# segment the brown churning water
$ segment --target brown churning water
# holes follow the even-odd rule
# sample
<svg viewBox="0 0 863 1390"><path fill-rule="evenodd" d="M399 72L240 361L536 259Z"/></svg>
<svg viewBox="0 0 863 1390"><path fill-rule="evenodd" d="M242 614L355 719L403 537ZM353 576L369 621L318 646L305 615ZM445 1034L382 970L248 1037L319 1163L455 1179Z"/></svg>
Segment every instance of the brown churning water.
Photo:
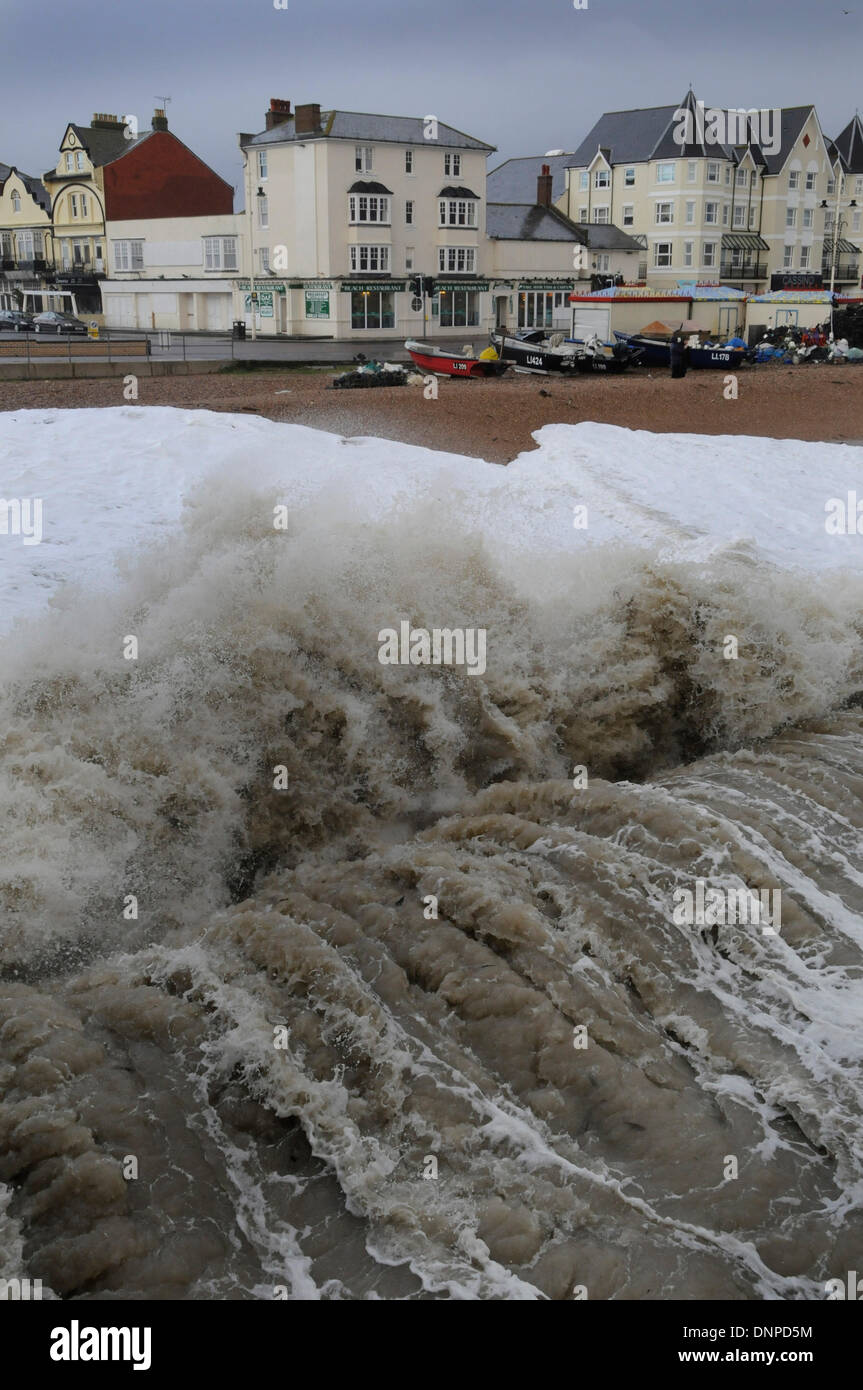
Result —
<svg viewBox="0 0 863 1390"><path fill-rule="evenodd" d="M495 561L493 546L406 505L397 526L337 524L323 545L319 505L293 518L289 545L273 533L253 492L200 495L182 534L145 554L98 608L82 604L39 623L9 659L1 708L0 795L5 826L0 957L0 1276L31 1275L60 1298L820 1298L827 1278L853 1266L861 1247L861 1101L863 579L794 575L732 555L681 563L618 546L570 557L548 556L546 596ZM380 663L377 635L407 619L417 628L485 629L486 669ZM748 923L676 923L673 894L701 879L722 890L781 890L781 930L771 935ZM749 635L739 662L716 659L728 632ZM114 635L135 632L142 653L131 674Z"/></svg>

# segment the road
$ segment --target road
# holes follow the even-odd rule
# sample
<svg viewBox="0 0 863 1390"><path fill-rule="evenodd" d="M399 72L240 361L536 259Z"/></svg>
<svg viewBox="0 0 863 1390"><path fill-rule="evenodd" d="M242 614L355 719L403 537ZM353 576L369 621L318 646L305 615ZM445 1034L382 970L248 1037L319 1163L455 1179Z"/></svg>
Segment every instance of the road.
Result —
<svg viewBox="0 0 863 1390"><path fill-rule="evenodd" d="M299 364L352 363L359 352L370 358L399 362L410 361L402 340L373 341L336 341L305 339L301 340L260 338L256 341L235 341L229 335L129 334L119 330L113 330L98 340L106 349L102 352L87 351L80 356L89 361L140 361L147 357L143 344L147 336L150 341L150 361L200 360L249 361L263 360ZM55 357L32 356L34 361L66 361L78 355L72 343L79 345L89 340L53 335L27 335L0 331L0 343L16 342L22 350L14 355L0 354L0 363L27 361L29 345L60 345L63 350ZM449 341L460 349L464 343L472 343L480 351L488 342L488 335L454 330ZM130 337L141 338L141 354L111 354L111 341L128 341Z"/></svg>

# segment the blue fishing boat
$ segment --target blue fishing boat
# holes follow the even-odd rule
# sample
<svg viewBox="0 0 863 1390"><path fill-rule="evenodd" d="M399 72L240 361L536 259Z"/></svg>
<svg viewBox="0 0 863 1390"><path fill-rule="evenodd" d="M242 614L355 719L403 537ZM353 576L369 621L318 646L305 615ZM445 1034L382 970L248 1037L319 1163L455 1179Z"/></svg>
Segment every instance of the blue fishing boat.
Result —
<svg viewBox="0 0 863 1390"><path fill-rule="evenodd" d="M687 366L694 369L708 368L726 370L734 370L750 358L750 350L742 346L714 345L687 348ZM614 335L618 342L641 350L640 365L663 367L670 367L670 340L663 338L655 338L639 334L630 334L615 330Z"/></svg>

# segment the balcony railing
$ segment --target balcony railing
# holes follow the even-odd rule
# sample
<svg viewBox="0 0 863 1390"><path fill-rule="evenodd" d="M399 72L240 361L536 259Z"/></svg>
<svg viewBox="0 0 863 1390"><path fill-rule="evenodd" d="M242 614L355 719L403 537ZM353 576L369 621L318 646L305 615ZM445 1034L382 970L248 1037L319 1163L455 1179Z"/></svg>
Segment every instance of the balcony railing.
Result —
<svg viewBox="0 0 863 1390"><path fill-rule="evenodd" d="M857 282L861 276L861 268L858 262L837 262L835 270L835 279L837 283ZM832 266L828 263L822 266L822 274L825 284L829 287L832 271Z"/></svg>
<svg viewBox="0 0 863 1390"><path fill-rule="evenodd" d="M767 267L766 263L747 261L736 262L732 261L723 261L720 267L720 278L725 279L752 280L767 279Z"/></svg>
<svg viewBox="0 0 863 1390"><path fill-rule="evenodd" d="M48 262L42 258L24 259L15 257L11 258L4 257L0 263L0 268L5 273L41 274L48 268Z"/></svg>

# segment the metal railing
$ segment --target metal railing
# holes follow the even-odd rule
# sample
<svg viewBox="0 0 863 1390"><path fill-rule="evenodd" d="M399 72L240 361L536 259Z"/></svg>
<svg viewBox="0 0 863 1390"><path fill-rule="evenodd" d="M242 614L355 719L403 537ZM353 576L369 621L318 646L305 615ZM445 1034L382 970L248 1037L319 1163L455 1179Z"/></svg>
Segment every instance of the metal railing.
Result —
<svg viewBox="0 0 863 1390"><path fill-rule="evenodd" d="M860 279L861 271L859 262L837 262L835 272L835 278L837 282L853 282ZM832 271L830 263L822 264L822 277L825 284L829 287Z"/></svg>
<svg viewBox="0 0 863 1390"><path fill-rule="evenodd" d="M766 263L750 261L736 262L730 260L721 262L720 271L720 278L730 278L751 280L766 279L768 273Z"/></svg>

